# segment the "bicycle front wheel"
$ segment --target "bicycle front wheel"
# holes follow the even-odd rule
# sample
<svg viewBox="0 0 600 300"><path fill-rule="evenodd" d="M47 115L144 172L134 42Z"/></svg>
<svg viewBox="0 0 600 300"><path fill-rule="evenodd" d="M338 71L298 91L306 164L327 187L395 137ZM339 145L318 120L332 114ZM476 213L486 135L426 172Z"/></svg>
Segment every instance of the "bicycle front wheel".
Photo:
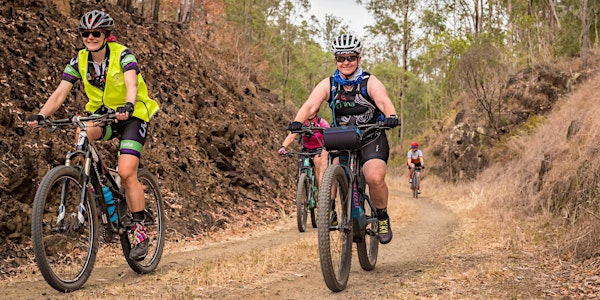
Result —
<svg viewBox="0 0 600 300"><path fill-rule="evenodd" d="M69 166L58 166L49 171L42 180L38 188L33 202L31 236L36 263L42 275L49 285L60 292L70 292L81 288L89 277L92 271L98 249L98 237L99 227L96 208L91 191L87 188L83 188L79 169ZM80 199L83 190L85 199L82 206L80 206Z"/></svg>
<svg viewBox="0 0 600 300"><path fill-rule="evenodd" d="M147 170L143 169L138 169L138 181L143 185L145 204L145 218L144 223L149 241L148 248L148 254L143 261L137 261L130 259L129 255L133 244L133 236L130 229L120 234L121 247L127 262L131 269L139 274L145 274L154 271L158 265L162 256L165 240L166 219L163 200L157 180L154 175ZM126 207L122 207L119 216L126 226L131 224L132 219L131 214Z"/></svg>
<svg viewBox="0 0 600 300"><path fill-rule="evenodd" d="M309 193L306 173L300 173L297 186L296 198L297 220L297 224L299 232L305 232L306 228L307 221L308 203L309 199L308 198Z"/></svg>
<svg viewBox="0 0 600 300"><path fill-rule="evenodd" d="M345 289L348 281L351 263L352 247L352 226L351 217L349 214L350 205L348 189L348 182L343 168L339 165L330 165L326 170L321 183L317 207L318 244L321 267L326 286L335 293Z"/></svg>

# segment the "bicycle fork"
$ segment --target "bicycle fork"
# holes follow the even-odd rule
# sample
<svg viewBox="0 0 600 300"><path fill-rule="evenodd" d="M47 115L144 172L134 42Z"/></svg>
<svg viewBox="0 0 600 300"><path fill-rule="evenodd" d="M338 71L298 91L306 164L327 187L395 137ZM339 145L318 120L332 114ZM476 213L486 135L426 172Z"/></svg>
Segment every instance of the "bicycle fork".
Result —
<svg viewBox="0 0 600 300"><path fill-rule="evenodd" d="M84 204L86 194L88 186L89 172L91 164L91 158L87 157L85 162L84 169L82 173L82 182L83 182L80 194L80 199L76 215L77 223L73 225L73 230L78 232L85 222L85 212L86 210ZM60 199L60 202L58 210L58 214L56 223L56 227L51 230L57 232L64 232L68 230L65 225L66 209L66 200L68 192L68 179L66 178L62 180ZM65 165L70 166L70 160L71 152L67 152L67 157Z"/></svg>
<svg viewBox="0 0 600 300"><path fill-rule="evenodd" d="M86 198L88 185L93 189L90 184L89 180L90 176L91 164L92 159L88 154L85 159L84 168L82 171L82 182L83 182L80 194L80 199L79 203L77 219L78 219L78 223L74 226L74 230L78 230L84 226L85 220L85 208L84 204Z"/></svg>

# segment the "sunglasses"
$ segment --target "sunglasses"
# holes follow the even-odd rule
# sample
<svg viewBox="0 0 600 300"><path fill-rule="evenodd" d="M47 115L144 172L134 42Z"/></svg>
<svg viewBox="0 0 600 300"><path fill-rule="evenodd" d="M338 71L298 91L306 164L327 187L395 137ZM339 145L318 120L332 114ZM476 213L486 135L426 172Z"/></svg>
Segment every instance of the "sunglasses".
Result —
<svg viewBox="0 0 600 300"><path fill-rule="evenodd" d="M88 38L90 35L90 33L93 37L98 38L104 33L100 31L84 31L80 33L83 38Z"/></svg>
<svg viewBox="0 0 600 300"><path fill-rule="evenodd" d="M338 56L334 58L336 61L341 63L347 60L349 62L353 62L357 60L358 58L358 56L354 56L344 57Z"/></svg>

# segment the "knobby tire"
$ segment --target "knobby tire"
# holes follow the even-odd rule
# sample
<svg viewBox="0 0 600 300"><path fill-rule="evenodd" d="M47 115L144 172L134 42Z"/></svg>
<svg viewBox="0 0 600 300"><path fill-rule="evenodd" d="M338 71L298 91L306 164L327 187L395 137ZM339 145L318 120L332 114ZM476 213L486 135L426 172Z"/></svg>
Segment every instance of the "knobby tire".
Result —
<svg viewBox="0 0 600 300"><path fill-rule="evenodd" d="M317 206L317 214L318 242L320 261L322 271L325 283L329 289L335 292L340 292L346 288L350 272L352 249L352 228L351 219L349 215L350 210L348 198L350 196L348 192L348 181L345 173L343 169L340 165L330 165L326 170L321 182ZM332 212L336 213L338 226L334 226L331 219ZM335 193L335 198L331 199L332 193L332 189Z"/></svg>
<svg viewBox="0 0 600 300"><path fill-rule="evenodd" d="M298 230L301 232L305 232L306 228L307 220L307 215L309 196L309 188L306 173L300 173L298 180L296 196L297 221Z"/></svg>
<svg viewBox="0 0 600 300"><path fill-rule="evenodd" d="M81 174L80 169L69 166L57 166L48 172L41 181L35 195L32 210L32 242L36 263L46 282L55 289L61 292L71 292L81 288L88 279L93 269L98 249L98 234L99 230L98 215L94 198L89 188L82 189ZM62 230L57 230L58 213L61 195L65 198L65 206ZM82 190L85 194L84 209L84 224L80 226L77 218Z"/></svg>

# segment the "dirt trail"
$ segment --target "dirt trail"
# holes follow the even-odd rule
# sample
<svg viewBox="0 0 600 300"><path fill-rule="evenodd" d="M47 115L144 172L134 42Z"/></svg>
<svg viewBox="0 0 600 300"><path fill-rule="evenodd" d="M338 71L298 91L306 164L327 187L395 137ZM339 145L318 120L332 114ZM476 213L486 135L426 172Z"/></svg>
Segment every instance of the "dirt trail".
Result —
<svg viewBox="0 0 600 300"><path fill-rule="evenodd" d="M363 271L358 264L356 253L353 254L352 268L347 289L339 293L330 292L323 281L317 252L312 263L299 274L269 274L267 279L251 286L227 287L225 292L222 288L213 290L202 289L201 298L239 299L354 299L394 297L395 293L417 276L432 262L434 251L441 249L458 223L458 218L446 208L425 197L415 200L407 193L390 189L390 212L394 237L390 244L380 246L378 262L375 270L370 272ZM295 226L295 220L291 220L271 231L254 232L244 237L228 237L226 241L203 246L174 249L166 252L156 273L163 273L175 269L180 269L192 264L224 257L234 257L246 253L287 244L300 239L317 239L316 230L311 228L300 234ZM91 277L83 289L70 294L62 294L55 291L47 285L39 274L35 280L15 282L0 282L3 293L0 298L13 299L84 299L97 296L101 293L105 297L111 298L111 294L106 294L107 283L112 282L117 278L120 286L146 284L150 287L165 282L154 282L151 275L139 276L134 273L123 263L117 263L112 266L96 265ZM403 213L400 208L410 207L412 214L410 221L402 221ZM379 288L366 287L367 282L386 285ZM142 298L160 298L166 295L150 294ZM201 296L191 292L189 298Z"/></svg>
<svg viewBox="0 0 600 300"><path fill-rule="evenodd" d="M311 272L301 277L289 277L258 290L250 291L240 291L240 293L223 299L235 299L243 295L243 299L269 299L273 298L284 299L380 299L392 296L408 282L428 265L433 253L447 242L451 233L458 223L457 217L447 209L425 197L415 200L408 194L395 190L391 190L390 201L407 201L409 205L416 205L416 214L413 221L408 223L401 222L402 213L389 204L392 217L392 227L395 223L397 228L393 227L394 237L391 243L386 245L380 245L377 265L374 271L368 272L361 269L355 251L353 255L352 268L347 288L343 292L333 293L327 288L323 280L318 258ZM375 287L369 287L365 283L376 283Z"/></svg>

